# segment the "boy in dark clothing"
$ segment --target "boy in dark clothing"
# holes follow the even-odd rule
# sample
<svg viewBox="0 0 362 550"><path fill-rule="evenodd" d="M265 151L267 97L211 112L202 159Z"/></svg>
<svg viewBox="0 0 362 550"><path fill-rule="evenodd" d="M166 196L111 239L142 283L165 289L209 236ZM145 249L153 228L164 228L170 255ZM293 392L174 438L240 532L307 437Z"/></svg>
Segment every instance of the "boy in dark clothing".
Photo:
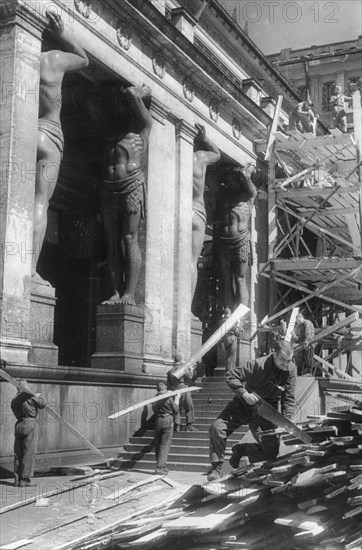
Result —
<svg viewBox="0 0 362 550"><path fill-rule="evenodd" d="M25 380L19 380L24 390L18 392L11 402L11 408L17 420L15 427L14 458L14 482L15 486L25 487L35 485L31 480L34 474L35 457L37 451L39 428L37 420L38 410L42 409L46 406L46 402L42 394L31 395L28 391L29 387Z"/></svg>
<svg viewBox="0 0 362 550"><path fill-rule="evenodd" d="M156 474L167 475L169 471L166 467L168 454L171 446L173 434L174 416L179 415L179 409L178 404L180 395L175 396L177 397L172 396L156 402L151 405L155 415L154 438L154 442L156 458ZM160 382L157 385L157 395L161 395L168 392L167 391L166 383Z"/></svg>
<svg viewBox="0 0 362 550"><path fill-rule="evenodd" d="M210 458L212 469L208 477L209 481L221 478L227 438L242 425L248 425L257 443L249 448L242 444L233 446L233 455L230 460L230 464L235 468L239 466L239 461L242 456L249 455L250 461L254 462L275 459L279 451L279 440L277 436L271 435L260 438L258 432L274 428L272 423L258 415L256 405L259 399L257 395L277 409L280 400L283 415L290 418L294 412L295 402L295 391L296 367L292 361L293 355L293 347L289 342L281 341L275 345L275 352L267 356L256 359L253 363L243 367L236 368L226 373L226 381L228 385L235 393L234 399L228 404L211 426L210 431Z"/></svg>
<svg viewBox="0 0 362 550"><path fill-rule="evenodd" d="M182 364L182 360L180 355L176 353L174 358L175 364L167 373L167 381L168 389L173 391L174 390L186 388L192 384L196 380L198 373L196 369L195 371L191 368L186 371L180 379L173 374ZM175 417L175 431L181 431L181 418L180 413L182 409L185 411L186 419L186 431L198 431L193 424L195 420L193 402L191 392L186 392L180 395L179 412Z"/></svg>

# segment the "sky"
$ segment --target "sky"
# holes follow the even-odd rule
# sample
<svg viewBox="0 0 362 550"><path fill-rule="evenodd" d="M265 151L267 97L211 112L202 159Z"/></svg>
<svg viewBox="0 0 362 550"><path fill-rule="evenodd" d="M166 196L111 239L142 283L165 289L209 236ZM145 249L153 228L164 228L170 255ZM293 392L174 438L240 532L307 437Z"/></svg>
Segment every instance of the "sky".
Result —
<svg viewBox="0 0 362 550"><path fill-rule="evenodd" d="M247 20L249 35L265 54L277 53L283 48L297 49L311 46L356 39L362 32L362 0L298 0L294 1L288 0L219 0L220 4L227 10L230 15L235 11L236 17L239 24L243 29Z"/></svg>

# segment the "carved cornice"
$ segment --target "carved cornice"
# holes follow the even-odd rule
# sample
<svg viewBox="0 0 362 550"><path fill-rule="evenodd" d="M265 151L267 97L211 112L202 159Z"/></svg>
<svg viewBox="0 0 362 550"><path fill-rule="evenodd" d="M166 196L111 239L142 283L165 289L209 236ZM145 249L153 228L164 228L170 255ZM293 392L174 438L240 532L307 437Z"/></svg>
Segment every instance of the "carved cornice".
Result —
<svg viewBox="0 0 362 550"><path fill-rule="evenodd" d="M0 4L0 26L3 27L10 25L18 25L36 37L40 39L42 33L48 24L48 21L45 14L45 10L42 9L42 4L39 2L34 3L34 9L28 4L21 0L6 0L5 2Z"/></svg>
<svg viewBox="0 0 362 550"><path fill-rule="evenodd" d="M162 124L165 124L165 119L169 116L170 112L168 108L161 102L155 98L153 96L151 100L150 111L152 117Z"/></svg>
<svg viewBox="0 0 362 550"><path fill-rule="evenodd" d="M132 27L134 34L138 35L154 51L161 51L167 65L174 67L177 71L186 75L190 74L196 90L209 90L210 97L222 99L227 105L227 110L243 119L248 121L249 125L257 126L261 132L272 122L270 118L259 106L243 93L240 80L230 77L230 72L223 71L220 63L211 56L206 55L189 40L149 2L142 0L108 0L110 8L115 15L121 18L124 23Z"/></svg>
<svg viewBox="0 0 362 550"><path fill-rule="evenodd" d="M175 123L176 129L176 139L181 138L190 143L193 144L198 131L196 128L183 119L176 119Z"/></svg>
<svg viewBox="0 0 362 550"><path fill-rule="evenodd" d="M171 16L172 21L173 21L181 17L184 17L187 22L191 25L195 26L197 23L197 21L193 15L187 9L183 7L178 7L180 8L176 8L172 9Z"/></svg>
<svg viewBox="0 0 362 550"><path fill-rule="evenodd" d="M7 373L14 378L25 376L29 382L52 383L58 384L61 383L69 385L76 383L78 385L120 385L123 387L153 387L159 378L151 375L142 373L138 374L120 372L116 370L94 369L83 367L38 365L30 364L23 365L7 362Z"/></svg>

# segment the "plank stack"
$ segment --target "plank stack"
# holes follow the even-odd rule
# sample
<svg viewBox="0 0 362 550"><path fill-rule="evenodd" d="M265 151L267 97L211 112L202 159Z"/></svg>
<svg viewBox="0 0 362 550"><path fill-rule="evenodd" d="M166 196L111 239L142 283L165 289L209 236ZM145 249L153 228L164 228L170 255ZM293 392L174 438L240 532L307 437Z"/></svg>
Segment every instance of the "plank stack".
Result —
<svg viewBox="0 0 362 550"><path fill-rule="evenodd" d="M182 493L181 486L175 488L175 498L164 503L156 502L155 507L134 517L129 522L119 525L116 532L95 536L80 546L74 545L73 549L119 548L152 549L225 549L229 548L261 550L267 547L289 550L293 549L354 550L362 547L362 530L361 526L362 508L362 403L355 400L354 404L335 408L326 415L309 417L307 421L299 426L311 436L312 442L308 445L302 444L293 437L275 429L287 447L293 445L293 450L273 461L254 464L242 463L238 470L212 483L192 486Z"/></svg>

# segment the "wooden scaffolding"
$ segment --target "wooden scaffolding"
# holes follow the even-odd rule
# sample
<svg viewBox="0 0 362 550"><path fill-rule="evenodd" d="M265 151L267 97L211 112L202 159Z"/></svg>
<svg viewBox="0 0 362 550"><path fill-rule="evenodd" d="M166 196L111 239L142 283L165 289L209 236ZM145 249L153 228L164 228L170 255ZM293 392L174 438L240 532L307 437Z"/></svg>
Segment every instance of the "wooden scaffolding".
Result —
<svg viewBox="0 0 362 550"><path fill-rule="evenodd" d="M269 173L268 192L269 255L268 261L260 265L258 276L268 278L270 291L269 314L259 325L259 330L282 318L287 321L293 308L302 308L316 328L315 345L315 361L323 375L357 380L361 378L362 306L362 239L361 230L362 208L361 175L361 98L359 90L353 93L354 121L354 134L343 134L335 128L330 134L321 136L295 131L284 133L276 130L278 116L277 112L266 149ZM284 177L279 177L282 168Z"/></svg>

